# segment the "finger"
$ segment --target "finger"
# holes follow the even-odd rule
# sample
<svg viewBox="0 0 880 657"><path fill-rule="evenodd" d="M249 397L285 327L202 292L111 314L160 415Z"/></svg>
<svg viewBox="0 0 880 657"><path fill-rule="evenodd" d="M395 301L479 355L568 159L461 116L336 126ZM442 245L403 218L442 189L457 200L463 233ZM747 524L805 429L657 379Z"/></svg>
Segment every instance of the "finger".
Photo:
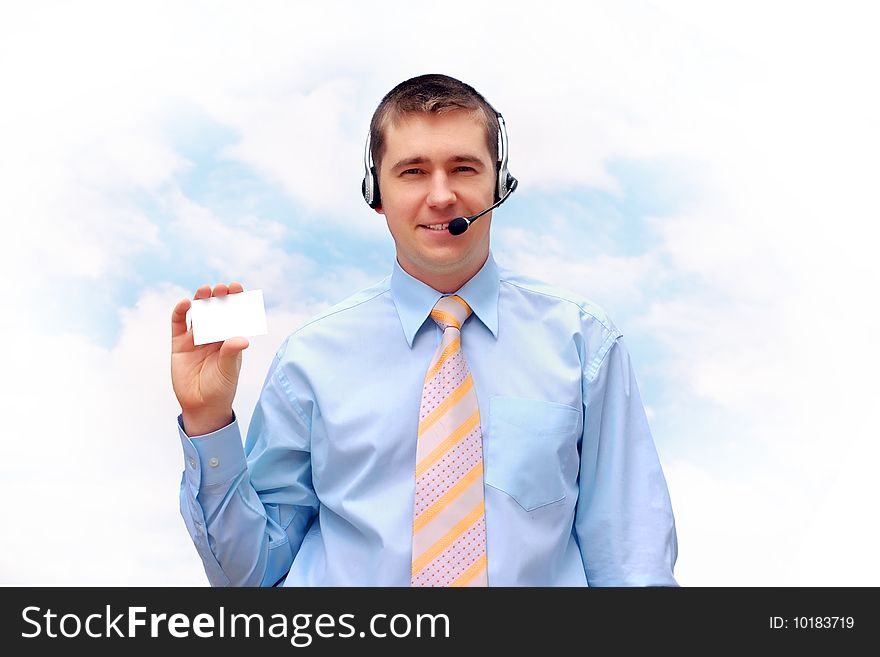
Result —
<svg viewBox="0 0 880 657"><path fill-rule="evenodd" d="M215 297L220 297L224 296L228 293L228 289L226 285L222 283L218 283L220 284L215 285L212 295Z"/></svg>
<svg viewBox="0 0 880 657"><path fill-rule="evenodd" d="M197 289L195 294L193 298L196 299L202 299L207 298L211 296L211 289L209 285L206 284L201 286Z"/></svg>
<svg viewBox="0 0 880 657"><path fill-rule="evenodd" d="M230 294L235 293L240 293L244 291L242 284L236 281L231 282L228 289Z"/></svg>
<svg viewBox="0 0 880 657"><path fill-rule="evenodd" d="M191 301L188 299L183 299L176 304L172 313L171 322L172 338L185 334L187 330L186 319L186 314L191 306Z"/></svg>

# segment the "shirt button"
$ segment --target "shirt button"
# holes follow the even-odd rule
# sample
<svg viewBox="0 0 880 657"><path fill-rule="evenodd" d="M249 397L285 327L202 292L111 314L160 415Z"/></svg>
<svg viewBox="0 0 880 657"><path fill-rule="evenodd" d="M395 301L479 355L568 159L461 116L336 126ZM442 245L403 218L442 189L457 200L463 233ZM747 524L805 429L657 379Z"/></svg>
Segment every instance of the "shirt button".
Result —
<svg viewBox="0 0 880 657"><path fill-rule="evenodd" d="M194 470L196 467L196 462L194 458L190 457L189 460L189 464Z"/></svg>
<svg viewBox="0 0 880 657"><path fill-rule="evenodd" d="M212 457L209 461L209 465L212 467L217 467L220 463L218 458L214 457Z"/></svg>

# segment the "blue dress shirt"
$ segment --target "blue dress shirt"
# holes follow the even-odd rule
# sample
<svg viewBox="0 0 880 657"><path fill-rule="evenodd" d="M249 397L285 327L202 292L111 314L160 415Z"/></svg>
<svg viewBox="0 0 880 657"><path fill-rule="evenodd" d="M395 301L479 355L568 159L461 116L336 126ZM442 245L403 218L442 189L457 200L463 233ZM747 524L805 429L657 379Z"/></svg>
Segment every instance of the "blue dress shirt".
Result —
<svg viewBox="0 0 880 657"><path fill-rule="evenodd" d="M213 433L190 439L177 419L185 460L180 492L180 509L212 585L410 586L416 438L423 378L442 334L434 321L426 321L440 293L405 273L396 262L390 277L336 305L293 332L281 346L270 367L243 446L237 421ZM621 334L597 305L569 293L498 269L491 253L481 270L457 292L475 311L462 328L462 348L474 378L483 435L488 576L490 586L675 586L676 534L670 498Z"/></svg>

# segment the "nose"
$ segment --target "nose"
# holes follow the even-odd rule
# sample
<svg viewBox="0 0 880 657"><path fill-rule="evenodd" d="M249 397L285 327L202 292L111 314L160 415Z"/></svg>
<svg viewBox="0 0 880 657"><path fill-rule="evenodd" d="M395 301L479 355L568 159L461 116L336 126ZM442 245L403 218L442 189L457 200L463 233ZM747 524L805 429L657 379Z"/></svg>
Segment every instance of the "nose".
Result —
<svg viewBox="0 0 880 657"><path fill-rule="evenodd" d="M426 201L429 207L436 209L442 209L447 207L456 202L456 196L450 185L449 177L442 171L437 171L431 178L430 187Z"/></svg>

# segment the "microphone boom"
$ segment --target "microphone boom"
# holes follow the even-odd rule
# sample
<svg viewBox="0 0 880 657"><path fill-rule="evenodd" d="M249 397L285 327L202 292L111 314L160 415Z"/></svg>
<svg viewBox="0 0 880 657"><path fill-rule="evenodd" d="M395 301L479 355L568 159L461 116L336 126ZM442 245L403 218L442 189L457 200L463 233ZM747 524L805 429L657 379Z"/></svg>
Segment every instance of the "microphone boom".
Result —
<svg viewBox="0 0 880 657"><path fill-rule="evenodd" d="M510 177L510 184L508 189L502 198L488 208L476 214L469 217L456 217L449 222L448 231L453 235L459 235L464 233L469 227L471 223L480 217L501 205L510 195L516 188L519 182L514 178Z"/></svg>

